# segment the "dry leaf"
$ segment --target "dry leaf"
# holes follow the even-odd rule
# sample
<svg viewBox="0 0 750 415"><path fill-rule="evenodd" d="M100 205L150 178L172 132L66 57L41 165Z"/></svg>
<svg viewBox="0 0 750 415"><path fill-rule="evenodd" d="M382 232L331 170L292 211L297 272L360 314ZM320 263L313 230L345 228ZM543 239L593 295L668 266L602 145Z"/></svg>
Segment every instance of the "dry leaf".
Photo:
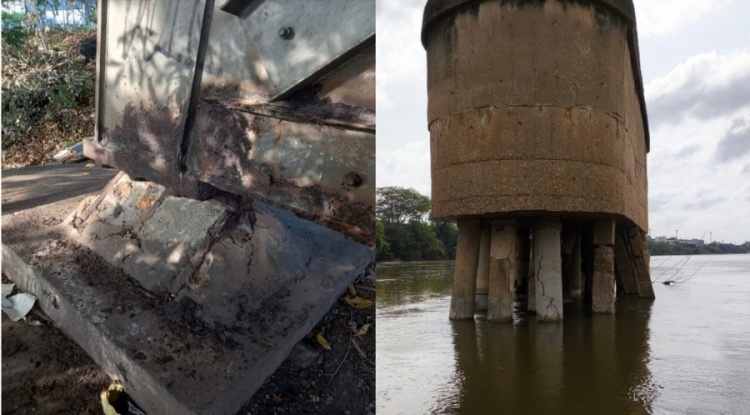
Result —
<svg viewBox="0 0 750 415"><path fill-rule="evenodd" d="M279 403L282 401L280 397L277 395L272 393L271 398L273 402L278 404Z"/></svg>
<svg viewBox="0 0 750 415"><path fill-rule="evenodd" d="M355 297L357 294L357 292L353 284L349 282L348 287L348 291L350 296Z"/></svg>
<svg viewBox="0 0 750 415"><path fill-rule="evenodd" d="M368 324L364 324L361 328L359 328L353 336L356 337L362 336L366 334L368 331L370 327L370 326L369 322Z"/></svg>
<svg viewBox="0 0 750 415"><path fill-rule="evenodd" d="M351 298L348 297L344 300L353 307L360 309L369 308L373 303L372 301L359 296L355 296L357 297Z"/></svg>
<svg viewBox="0 0 750 415"><path fill-rule="evenodd" d="M94 163L87 163L86 165L85 163L85 168L92 168L96 167L96 164Z"/></svg>
<svg viewBox="0 0 750 415"><path fill-rule="evenodd" d="M327 350L331 350L331 348L328 342L323 336L323 330L321 330L316 334L315 338L318 343L325 349Z"/></svg>
<svg viewBox="0 0 750 415"><path fill-rule="evenodd" d="M124 388L119 381L114 381L106 390L102 391L100 395L102 407L103 411L105 415L121 415L114 409L113 405L120 397L123 392Z"/></svg>

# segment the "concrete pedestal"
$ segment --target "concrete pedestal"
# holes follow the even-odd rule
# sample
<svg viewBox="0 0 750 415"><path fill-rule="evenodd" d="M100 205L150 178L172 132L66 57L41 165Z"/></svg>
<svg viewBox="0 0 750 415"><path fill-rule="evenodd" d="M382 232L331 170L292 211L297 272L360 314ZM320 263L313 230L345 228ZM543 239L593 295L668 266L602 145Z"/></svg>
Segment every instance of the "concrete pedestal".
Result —
<svg viewBox="0 0 750 415"><path fill-rule="evenodd" d="M481 233L480 221L475 219L461 219L457 220L458 228L457 249L456 253L455 268L450 311L450 320L456 320L473 319L475 308L476 283Z"/></svg>
<svg viewBox="0 0 750 415"><path fill-rule="evenodd" d="M561 225L559 221L548 221L535 224L534 229L535 275L535 297L537 317L538 321L561 321L563 317L563 305L561 259L561 244L560 237Z"/></svg>
<svg viewBox="0 0 750 415"><path fill-rule="evenodd" d="M498 220L492 223L490 255L490 272L487 317L489 321L512 321L513 314L514 284L517 279L518 267L517 251L516 222L511 220Z"/></svg>
<svg viewBox="0 0 750 415"><path fill-rule="evenodd" d="M475 311L487 311L488 293L489 282L490 262L490 238L491 233L489 228L487 228L482 230L480 242L479 258L477 272L477 279L475 299Z"/></svg>

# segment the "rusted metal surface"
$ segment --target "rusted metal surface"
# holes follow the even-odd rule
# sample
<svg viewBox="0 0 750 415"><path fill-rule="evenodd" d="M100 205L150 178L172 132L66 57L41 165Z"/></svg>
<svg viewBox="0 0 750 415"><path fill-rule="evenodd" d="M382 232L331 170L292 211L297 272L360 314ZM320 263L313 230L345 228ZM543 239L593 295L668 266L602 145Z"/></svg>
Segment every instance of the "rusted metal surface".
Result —
<svg viewBox="0 0 750 415"><path fill-rule="evenodd" d="M85 154L101 164L118 168L133 177L147 179L163 185L174 195L205 199L227 192L239 195L259 197L369 243L374 232L375 80L374 1L340 0L322 6L299 0L266 0L234 2L207 0L188 3L171 0L124 0L107 3L102 9L100 43L96 138L85 143Z"/></svg>

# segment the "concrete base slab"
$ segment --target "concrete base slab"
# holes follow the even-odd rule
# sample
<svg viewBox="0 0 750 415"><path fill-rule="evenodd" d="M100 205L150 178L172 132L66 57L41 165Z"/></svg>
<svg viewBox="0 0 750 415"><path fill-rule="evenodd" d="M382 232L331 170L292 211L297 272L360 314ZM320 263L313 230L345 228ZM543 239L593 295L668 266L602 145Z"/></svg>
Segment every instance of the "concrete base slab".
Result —
<svg viewBox="0 0 750 415"><path fill-rule="evenodd" d="M69 227L56 221L45 223L44 218L60 210L54 204L3 216L3 271L23 290L36 295L43 310L110 375L121 380L130 394L150 414L234 414L286 357L297 342L308 333L345 290L346 284L364 271L373 258L371 249L347 239L332 230L298 218L286 211L258 203L252 208L257 218L254 229L243 237L234 231L244 223L241 219L224 234L213 235L207 247L203 262L197 268L206 272L190 274L174 296L159 289L150 290L111 262L113 258L100 256L80 241L72 239ZM239 271L233 266L241 257L247 267ZM122 238L124 247L134 238Z"/></svg>

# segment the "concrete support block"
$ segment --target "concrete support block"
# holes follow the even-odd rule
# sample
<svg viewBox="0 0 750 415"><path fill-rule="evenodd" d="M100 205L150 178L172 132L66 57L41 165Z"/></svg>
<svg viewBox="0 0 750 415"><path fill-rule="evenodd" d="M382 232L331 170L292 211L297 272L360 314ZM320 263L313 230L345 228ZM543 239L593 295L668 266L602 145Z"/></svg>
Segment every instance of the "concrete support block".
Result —
<svg viewBox="0 0 750 415"><path fill-rule="evenodd" d="M561 226L560 221L548 221L535 224L534 231L535 263L536 292L535 297L537 317L538 321L561 321L563 317L563 310L561 248L561 242L560 238Z"/></svg>
<svg viewBox="0 0 750 415"><path fill-rule="evenodd" d="M193 273L199 265L215 233L222 228L227 217L226 209L217 202L169 196L163 186L151 182L135 181L127 176L123 176L104 190L97 205L79 210L71 221L76 228L71 230L71 235L115 266L120 267L148 291L164 296L176 280L183 280Z"/></svg>
<svg viewBox="0 0 750 415"><path fill-rule="evenodd" d="M477 274L477 281L475 299L475 311L486 311L487 308L490 266L490 247L491 233L489 228L487 228L482 230L480 243L479 258Z"/></svg>
<svg viewBox="0 0 750 415"><path fill-rule="evenodd" d="M615 243L615 219L598 219L594 221L593 230L593 245L604 245L613 246Z"/></svg>
<svg viewBox="0 0 750 415"><path fill-rule="evenodd" d="M372 248L357 243L332 230L296 216L291 212L255 201L251 211L236 209L228 212L234 215L254 214L256 220L249 222L238 216L219 233L212 236L212 243L198 272L192 275L171 301L156 292L149 292L119 265L66 235L84 238L66 222L59 225L46 224L42 219L53 216L62 219L74 206L64 209L54 203L3 217L2 269L22 290L37 295L39 306L70 338L76 342L112 377L122 381L127 391L147 413L164 415L235 414L282 362L297 343L308 335L345 290L348 283L361 274L374 258ZM137 239L145 233L150 241L184 241L191 238L204 239L205 227L218 216L213 214L215 201L187 203L179 198L159 206L165 210L150 217L152 226L132 235ZM154 259L155 267L170 262L167 256Z"/></svg>
<svg viewBox="0 0 750 415"><path fill-rule="evenodd" d="M593 273L592 284L592 311L595 313L615 313L615 286L614 263L614 251L613 247L607 246L597 246L594 250Z"/></svg>
<svg viewBox="0 0 750 415"><path fill-rule="evenodd" d="M512 321L513 314L514 286L519 269L518 265L517 250L516 222L511 220L497 220L492 223L490 258L490 272L487 317L489 321Z"/></svg>
<svg viewBox="0 0 750 415"><path fill-rule="evenodd" d="M476 282L481 234L480 220L459 218L457 222L458 226L458 235L454 277L451 302L450 315L451 320L473 319L475 307Z"/></svg>

